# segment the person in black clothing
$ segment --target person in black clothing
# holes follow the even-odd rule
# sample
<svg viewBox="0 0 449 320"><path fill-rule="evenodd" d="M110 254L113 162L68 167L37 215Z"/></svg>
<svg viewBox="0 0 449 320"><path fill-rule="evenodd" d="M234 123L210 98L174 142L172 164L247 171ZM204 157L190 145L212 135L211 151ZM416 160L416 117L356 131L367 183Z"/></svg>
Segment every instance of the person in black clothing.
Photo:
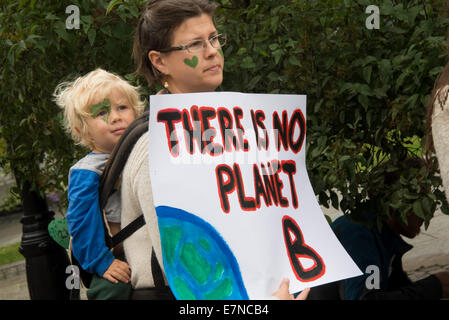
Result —
<svg viewBox="0 0 449 320"><path fill-rule="evenodd" d="M401 237L413 238L419 234L423 221L412 212L406 213L407 224L401 220L399 212L394 212L389 219L383 221L380 232L376 224L378 207L376 201L376 197L372 197L357 208L367 220L372 222L370 227L365 224L353 222L347 216L341 216L331 224L333 230L348 253L364 274L360 276L312 288L307 299L312 300L358 300L398 300L421 299L440 299L449 297L449 271L444 271L431 275L419 281L413 282L409 279L402 266L402 258L405 253L412 249L411 245L407 244ZM386 186L400 178L399 171L392 173L388 173L385 179ZM424 164L420 160L407 160L404 166L411 165L418 167ZM384 188L385 192L388 192L388 188Z"/></svg>

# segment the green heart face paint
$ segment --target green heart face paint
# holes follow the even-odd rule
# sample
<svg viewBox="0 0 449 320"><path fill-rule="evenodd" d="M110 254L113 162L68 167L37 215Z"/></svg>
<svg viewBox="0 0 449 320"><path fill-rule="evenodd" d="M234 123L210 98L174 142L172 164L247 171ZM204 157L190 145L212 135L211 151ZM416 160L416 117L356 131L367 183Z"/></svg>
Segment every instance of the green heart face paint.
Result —
<svg viewBox="0 0 449 320"><path fill-rule="evenodd" d="M198 63L198 59L197 56L193 56L190 60L186 58L185 60L184 58L184 63L189 66L189 67L194 68L196 67Z"/></svg>
<svg viewBox="0 0 449 320"><path fill-rule="evenodd" d="M110 101L107 98L102 101L94 105L90 108L90 113L92 117L93 118L97 118L95 117L101 116L103 120L107 123L108 123L108 119L111 111L111 105Z"/></svg>

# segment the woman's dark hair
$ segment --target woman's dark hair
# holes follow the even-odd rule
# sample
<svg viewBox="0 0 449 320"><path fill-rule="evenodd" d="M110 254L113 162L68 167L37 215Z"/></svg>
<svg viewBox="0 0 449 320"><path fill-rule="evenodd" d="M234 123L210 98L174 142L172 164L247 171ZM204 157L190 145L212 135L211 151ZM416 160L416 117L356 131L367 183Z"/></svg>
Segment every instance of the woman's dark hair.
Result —
<svg viewBox="0 0 449 320"><path fill-rule="evenodd" d="M150 87L156 82L161 81L162 75L151 63L148 57L149 50L155 50L157 51L170 46L173 39L173 33L175 29L183 23L186 19L200 16L202 14L207 14L213 18L217 5L206 0L153 0L147 6L139 20L135 34L133 48L133 58L137 66L135 73L144 76Z"/></svg>

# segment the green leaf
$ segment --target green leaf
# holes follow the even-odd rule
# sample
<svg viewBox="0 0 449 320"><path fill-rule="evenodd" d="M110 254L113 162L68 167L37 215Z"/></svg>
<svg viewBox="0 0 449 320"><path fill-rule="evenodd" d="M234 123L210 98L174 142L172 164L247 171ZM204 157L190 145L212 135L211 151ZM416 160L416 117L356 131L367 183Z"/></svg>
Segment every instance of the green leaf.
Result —
<svg viewBox="0 0 449 320"><path fill-rule="evenodd" d="M290 64L294 65L295 66L302 66L301 62L300 61L296 56L292 55L293 56L290 56L288 60Z"/></svg>
<svg viewBox="0 0 449 320"><path fill-rule="evenodd" d="M242 68L247 69L253 69L255 67L255 63L254 63L252 58L249 56L248 56L243 59L241 64L240 65Z"/></svg>
<svg viewBox="0 0 449 320"><path fill-rule="evenodd" d="M95 42L96 34L96 30L92 29L91 28L88 32L88 39L91 46L93 46L94 42Z"/></svg>
<svg viewBox="0 0 449 320"><path fill-rule="evenodd" d="M275 61L276 66L279 62L284 52L282 49L277 49L279 50L274 51L272 54L275 60Z"/></svg>
<svg viewBox="0 0 449 320"><path fill-rule="evenodd" d="M247 53L247 48L239 48L239 49L236 54L239 56L244 55Z"/></svg>
<svg viewBox="0 0 449 320"><path fill-rule="evenodd" d="M413 212L419 217L423 219L425 219L425 217L422 205L420 200L416 200L413 204Z"/></svg>
<svg viewBox="0 0 449 320"><path fill-rule="evenodd" d="M110 14L109 13L113 8L119 4L123 3L123 0L112 0L109 4L106 11L106 15Z"/></svg>
<svg viewBox="0 0 449 320"><path fill-rule="evenodd" d="M429 76L433 77L437 75L442 71L444 67L442 66L438 66L433 68L428 72Z"/></svg>
<svg viewBox="0 0 449 320"><path fill-rule="evenodd" d="M262 77L260 75L256 75L258 76L253 77L249 83L248 84L248 90L252 90L257 84L261 79Z"/></svg>
<svg viewBox="0 0 449 320"><path fill-rule="evenodd" d="M367 83L369 84L371 79L372 67L370 66L366 66L368 67L363 68L363 77L366 82Z"/></svg>
<svg viewBox="0 0 449 320"><path fill-rule="evenodd" d="M59 20L59 18L55 15L53 13L49 13L45 16L45 20Z"/></svg>
<svg viewBox="0 0 449 320"><path fill-rule="evenodd" d="M270 43L269 48L270 50L274 51L279 48L279 44L275 43L271 44Z"/></svg>

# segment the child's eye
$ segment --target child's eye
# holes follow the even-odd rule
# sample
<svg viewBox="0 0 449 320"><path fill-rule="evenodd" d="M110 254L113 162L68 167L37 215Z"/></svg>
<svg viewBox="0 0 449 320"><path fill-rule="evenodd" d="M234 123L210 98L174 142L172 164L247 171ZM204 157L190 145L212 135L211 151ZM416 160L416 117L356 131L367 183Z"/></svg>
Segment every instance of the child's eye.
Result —
<svg viewBox="0 0 449 320"><path fill-rule="evenodd" d="M96 115L96 117L103 117L107 115L108 114L107 110L100 110Z"/></svg>
<svg viewBox="0 0 449 320"><path fill-rule="evenodd" d="M128 109L128 107L124 105L123 106L119 106L118 109L119 110L124 110Z"/></svg>

